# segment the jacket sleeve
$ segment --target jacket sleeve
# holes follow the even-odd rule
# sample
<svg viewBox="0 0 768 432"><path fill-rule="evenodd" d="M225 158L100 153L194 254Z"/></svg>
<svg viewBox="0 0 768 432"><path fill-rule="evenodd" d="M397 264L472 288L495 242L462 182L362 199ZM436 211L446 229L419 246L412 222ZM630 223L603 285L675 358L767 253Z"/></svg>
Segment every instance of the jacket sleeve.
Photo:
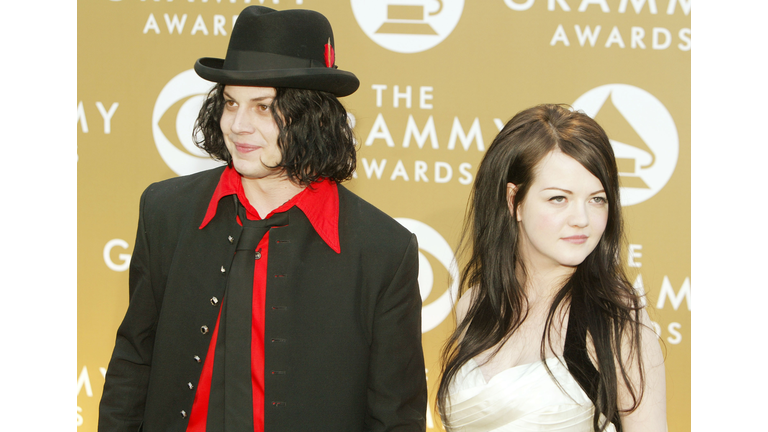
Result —
<svg viewBox="0 0 768 432"><path fill-rule="evenodd" d="M102 398L100 402L98 427L99 431L107 432L138 431L142 423L149 379L155 335L159 310L153 290L150 274L150 253L145 223L145 202L147 191L141 197L140 214L135 245L130 265L129 284L129 306L124 319L118 329L115 346L106 375Z"/></svg>
<svg viewBox="0 0 768 432"><path fill-rule="evenodd" d="M411 234L410 242L395 275L387 287L380 295L376 306L372 340L369 375L367 429L371 431L424 431L427 402L426 378L421 337L421 299L418 284L418 247L415 235Z"/></svg>

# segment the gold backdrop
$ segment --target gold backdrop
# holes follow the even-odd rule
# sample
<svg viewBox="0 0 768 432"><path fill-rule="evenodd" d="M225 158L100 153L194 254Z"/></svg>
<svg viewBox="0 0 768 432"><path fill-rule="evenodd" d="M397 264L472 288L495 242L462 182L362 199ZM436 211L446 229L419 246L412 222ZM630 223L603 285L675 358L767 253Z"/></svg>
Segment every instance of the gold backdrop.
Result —
<svg viewBox="0 0 768 432"><path fill-rule="evenodd" d="M665 348L669 431L690 431L691 300L690 289L691 90L691 0L251 0L82 0L78 2L78 305L77 422L82 431L96 431L98 403L117 328L128 305L128 264L133 247L140 193L152 182L216 166L191 146L191 126L202 97L212 85L196 77L191 69L197 57L223 57L236 15L249 4L261 4L278 9L304 8L317 10L329 17L335 32L337 65L358 75L361 89L342 100L352 116L359 147L357 174L348 187L405 225L419 237L423 312L423 338L430 396L428 430L443 430L434 409L439 349L453 327L451 292L456 287L453 253L459 237L468 194L482 155L502 125L517 112L540 103L568 103L596 118L607 130L619 160L628 242L623 258L637 289L646 293L649 311Z"/></svg>

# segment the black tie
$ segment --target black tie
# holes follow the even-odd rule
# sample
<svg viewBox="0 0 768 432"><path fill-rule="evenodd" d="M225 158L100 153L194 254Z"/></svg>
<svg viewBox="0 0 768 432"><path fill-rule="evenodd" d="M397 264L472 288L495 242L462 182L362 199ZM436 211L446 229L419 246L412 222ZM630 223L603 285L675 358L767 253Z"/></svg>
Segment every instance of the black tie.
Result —
<svg viewBox="0 0 768 432"><path fill-rule="evenodd" d="M260 257L260 253L255 251L260 241L271 227L288 225L288 213L277 213L268 219L258 220L248 220L243 206L238 204L238 214L243 225L243 229L237 245L223 301L216 345L207 424L207 432L232 432L253 431L253 393L251 375L251 345L252 309L254 278L254 260Z"/></svg>

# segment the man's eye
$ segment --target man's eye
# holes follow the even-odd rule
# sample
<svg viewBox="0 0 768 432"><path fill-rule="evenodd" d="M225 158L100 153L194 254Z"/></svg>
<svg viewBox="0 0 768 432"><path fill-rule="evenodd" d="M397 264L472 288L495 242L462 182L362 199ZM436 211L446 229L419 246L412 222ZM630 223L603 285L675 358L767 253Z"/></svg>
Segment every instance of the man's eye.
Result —
<svg viewBox="0 0 768 432"><path fill-rule="evenodd" d="M237 104L232 100L225 100L225 105L228 107L233 107Z"/></svg>

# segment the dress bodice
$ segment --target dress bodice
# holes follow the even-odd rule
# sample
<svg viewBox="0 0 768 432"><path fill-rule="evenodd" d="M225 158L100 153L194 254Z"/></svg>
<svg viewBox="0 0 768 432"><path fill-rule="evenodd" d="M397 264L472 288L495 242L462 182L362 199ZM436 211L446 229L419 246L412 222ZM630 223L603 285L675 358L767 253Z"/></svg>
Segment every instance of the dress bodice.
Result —
<svg viewBox="0 0 768 432"><path fill-rule="evenodd" d="M504 370L486 381L476 362L472 358L459 370L449 388L446 410L450 432L478 432L547 431L592 432L594 406L590 399L571 375L561 359L554 357L545 360L557 382L552 379L541 361L520 365ZM606 432L615 432L614 426L610 424Z"/></svg>

